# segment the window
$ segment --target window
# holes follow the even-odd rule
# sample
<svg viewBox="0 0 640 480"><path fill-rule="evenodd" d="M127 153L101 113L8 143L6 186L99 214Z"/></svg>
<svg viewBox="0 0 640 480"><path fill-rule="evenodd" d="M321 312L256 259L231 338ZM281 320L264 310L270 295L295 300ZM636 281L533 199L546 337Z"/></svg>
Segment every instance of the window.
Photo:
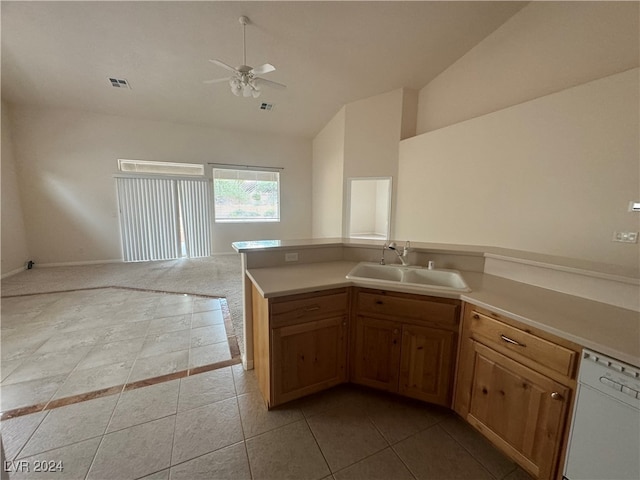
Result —
<svg viewBox="0 0 640 480"><path fill-rule="evenodd" d="M118 168L120 172L154 174L167 175L177 175L200 176L204 176L204 166L200 164L179 163L155 161L135 160L118 159Z"/></svg>
<svg viewBox="0 0 640 480"><path fill-rule="evenodd" d="M214 168L213 173L214 204L215 222L280 222L280 201L279 172Z"/></svg>

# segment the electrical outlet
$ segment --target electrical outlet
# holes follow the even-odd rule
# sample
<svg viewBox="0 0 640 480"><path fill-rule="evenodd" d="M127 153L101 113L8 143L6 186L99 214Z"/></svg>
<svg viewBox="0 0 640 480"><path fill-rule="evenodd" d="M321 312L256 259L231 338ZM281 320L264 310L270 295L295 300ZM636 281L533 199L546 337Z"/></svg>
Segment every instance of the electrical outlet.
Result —
<svg viewBox="0 0 640 480"><path fill-rule="evenodd" d="M638 232L614 232L613 237L613 241L617 242L628 243L637 243L638 239Z"/></svg>
<svg viewBox="0 0 640 480"><path fill-rule="evenodd" d="M298 253L296 252L292 253L285 253L285 262L291 262L298 261Z"/></svg>

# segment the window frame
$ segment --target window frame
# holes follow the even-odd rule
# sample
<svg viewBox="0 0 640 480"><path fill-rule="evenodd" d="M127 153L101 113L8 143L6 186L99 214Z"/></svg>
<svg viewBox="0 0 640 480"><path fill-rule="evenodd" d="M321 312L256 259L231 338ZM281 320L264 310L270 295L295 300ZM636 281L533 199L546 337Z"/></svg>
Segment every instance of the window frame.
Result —
<svg viewBox="0 0 640 480"><path fill-rule="evenodd" d="M235 166L217 166L213 165L211 171L212 187L213 218L213 222L217 224L245 224L268 223L281 223L281 177L279 169L270 168ZM274 176L277 190L277 198L274 207L276 211L274 217L218 217L219 207L217 203L216 186L216 181L221 179L216 176L217 170L228 172L236 172L238 177L255 175L257 177L261 174L269 174ZM237 180L243 180L249 182L256 180L237 178Z"/></svg>
<svg viewBox="0 0 640 480"><path fill-rule="evenodd" d="M205 177L206 171L204 164L199 164L180 162L157 161L147 160L123 159L118 158L117 161L118 171L124 174L139 175L167 176L178 177L194 177L198 178ZM132 169L123 168L125 165L133 165ZM156 167L156 169L145 169L144 166L151 167ZM199 171L195 173L187 173L188 170ZM168 171L160 171L164 167ZM183 172L180 171L182 168Z"/></svg>

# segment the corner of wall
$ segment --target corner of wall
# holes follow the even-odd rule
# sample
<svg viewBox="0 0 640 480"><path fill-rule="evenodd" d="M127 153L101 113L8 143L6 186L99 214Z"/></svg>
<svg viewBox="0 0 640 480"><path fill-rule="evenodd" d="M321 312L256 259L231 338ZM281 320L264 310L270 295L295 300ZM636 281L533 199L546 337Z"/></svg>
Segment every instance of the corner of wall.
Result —
<svg viewBox="0 0 640 480"><path fill-rule="evenodd" d="M336 191L343 189L346 127L346 106L343 106L312 140L312 164L311 168L312 178L311 184L312 192L311 220L312 238L318 238L342 236L342 225L343 195L336 195ZM335 212L340 212L339 216Z"/></svg>
<svg viewBox="0 0 640 480"><path fill-rule="evenodd" d="M29 254L24 216L20 194L13 142L13 131L10 116L10 107L2 100L1 105L1 134L2 138L1 145L1 215L2 219L1 252L1 271L2 275L15 273L24 266L25 261L29 259Z"/></svg>
<svg viewBox="0 0 640 480"><path fill-rule="evenodd" d="M400 140L412 137L416 135L417 129L418 105L419 93L417 90L407 88L403 88L402 91L403 95L402 102L402 110L401 131Z"/></svg>

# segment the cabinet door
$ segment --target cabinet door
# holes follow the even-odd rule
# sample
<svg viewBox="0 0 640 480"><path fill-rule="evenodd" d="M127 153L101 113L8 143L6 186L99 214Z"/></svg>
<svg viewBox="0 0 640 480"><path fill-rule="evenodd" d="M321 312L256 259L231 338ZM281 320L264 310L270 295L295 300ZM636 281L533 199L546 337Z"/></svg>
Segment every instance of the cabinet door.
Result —
<svg viewBox="0 0 640 480"><path fill-rule="evenodd" d="M341 316L272 329L272 400L271 407L330 387L346 381L347 329L347 316Z"/></svg>
<svg viewBox="0 0 640 480"><path fill-rule="evenodd" d="M474 341L475 358L470 408L467 420L486 435L495 444L511 455L522 466L537 478L551 478L554 474L569 402L570 389Z"/></svg>
<svg viewBox="0 0 640 480"><path fill-rule="evenodd" d="M378 319L365 316L356 316L354 343L352 353L352 376L351 380L355 383L393 392L397 392L401 342L401 324L396 322Z"/></svg>
<svg viewBox="0 0 640 480"><path fill-rule="evenodd" d="M454 361L454 351L455 333L450 331L412 325L404 325L402 332L401 363L399 387L399 392L404 395L444 406L451 407L451 390Z"/></svg>

